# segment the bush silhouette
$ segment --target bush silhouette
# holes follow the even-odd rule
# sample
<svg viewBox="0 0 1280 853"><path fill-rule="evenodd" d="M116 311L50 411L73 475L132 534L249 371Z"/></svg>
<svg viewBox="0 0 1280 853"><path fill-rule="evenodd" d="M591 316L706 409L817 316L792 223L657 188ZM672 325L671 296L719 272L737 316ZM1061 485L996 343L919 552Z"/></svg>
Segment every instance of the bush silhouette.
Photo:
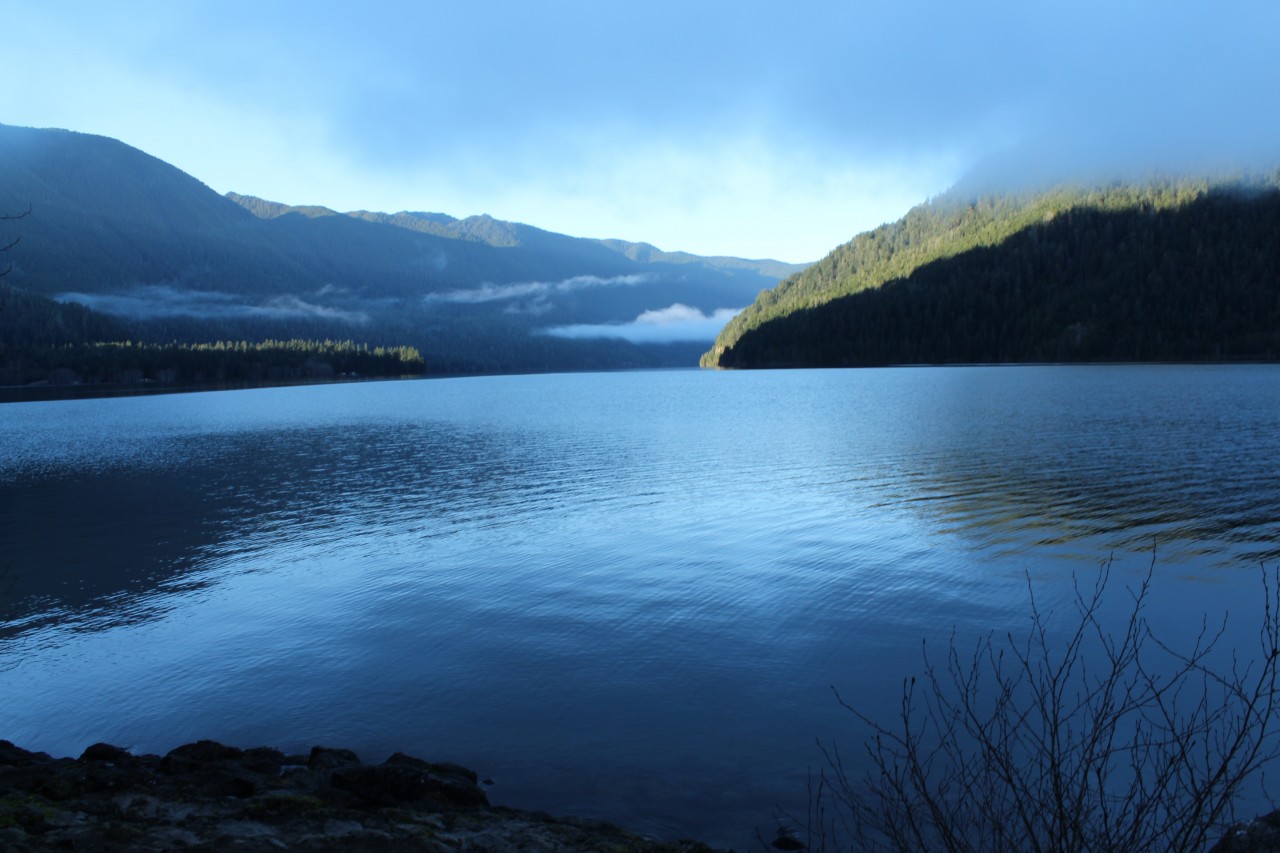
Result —
<svg viewBox="0 0 1280 853"><path fill-rule="evenodd" d="M1280 752L1275 729L1280 693L1280 578L1264 569L1256 655L1221 649L1227 619L1215 627L1205 619L1186 643L1171 643L1154 635L1146 615L1155 562L1130 595L1127 618L1109 628L1101 615L1112 566L1104 564L1091 588L1076 579L1072 628L1061 640L1052 636L1029 581L1031 630L1025 639L987 634L969 654L960 651L954 633L941 662L924 652L924 675L905 680L897 718L886 724L839 700L871 730L865 745L870 770L850 774L837 746L824 746L828 766L816 778L807 822L810 849L932 851L1200 851L1233 820L1233 801Z"/></svg>

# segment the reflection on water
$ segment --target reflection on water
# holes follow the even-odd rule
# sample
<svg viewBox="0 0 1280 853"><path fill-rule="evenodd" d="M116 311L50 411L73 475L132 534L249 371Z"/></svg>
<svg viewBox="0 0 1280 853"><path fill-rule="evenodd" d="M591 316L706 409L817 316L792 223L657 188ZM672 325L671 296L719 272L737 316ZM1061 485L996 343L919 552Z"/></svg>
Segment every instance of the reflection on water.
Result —
<svg viewBox="0 0 1280 853"><path fill-rule="evenodd" d="M803 798L806 770L820 762L812 740L852 730L829 692L887 711L901 677L918 669L920 639L1025 625L1025 571L1045 586L1048 605L1065 601L1064 579L1114 553L1122 580L1142 571L1158 546L1162 618L1177 630L1180 615L1241 606L1256 593L1257 563L1279 557L1280 369L1272 367L1027 367L752 373L681 372L486 378L19 404L0 410L0 561L14 583L0 635L0 737L60 755L102 739L154 752L200 737L304 749L316 742L351 746L371 760L399 750L464 762L497 779L496 801L607 817L659 835L693 835L741 847L776 806Z"/></svg>

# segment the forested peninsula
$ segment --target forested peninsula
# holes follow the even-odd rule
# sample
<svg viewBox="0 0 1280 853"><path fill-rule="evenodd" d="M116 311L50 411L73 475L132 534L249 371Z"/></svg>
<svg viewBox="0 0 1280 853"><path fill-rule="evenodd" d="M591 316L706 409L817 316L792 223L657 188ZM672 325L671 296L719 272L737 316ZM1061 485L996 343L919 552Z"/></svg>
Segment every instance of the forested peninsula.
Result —
<svg viewBox="0 0 1280 853"><path fill-rule="evenodd" d="M964 363L1257 360L1280 358L1280 172L1227 178L1161 178L1101 185L1061 184L1045 190L977 193L958 188L911 210L900 220L855 237L812 266L766 291L726 326L700 363L707 367L752 368Z"/></svg>
<svg viewBox="0 0 1280 853"><path fill-rule="evenodd" d="M128 341L74 343L55 346L28 347L0 362L0 385L21 385L36 382L55 385L120 384L201 385L211 383L252 383L343 378L401 377L424 374L425 364L421 355L413 346L375 347L350 341L316 341L296 339L285 341L222 341L200 344L171 343L157 344Z"/></svg>

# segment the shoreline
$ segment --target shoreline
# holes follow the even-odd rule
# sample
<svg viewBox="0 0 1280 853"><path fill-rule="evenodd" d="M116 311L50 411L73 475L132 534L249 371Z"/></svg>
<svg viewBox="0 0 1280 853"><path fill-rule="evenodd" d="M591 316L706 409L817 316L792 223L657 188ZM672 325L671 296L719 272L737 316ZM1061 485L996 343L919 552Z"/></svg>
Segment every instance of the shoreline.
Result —
<svg viewBox="0 0 1280 853"><path fill-rule="evenodd" d="M31 383L24 385L0 385L0 404L161 395L236 390L245 390L359 383L407 381L439 377L439 374L408 374L393 376L373 376L269 380L257 380L173 383L144 382L128 383L85 383L73 384Z"/></svg>
<svg viewBox="0 0 1280 853"><path fill-rule="evenodd" d="M660 841L640 836L610 823L492 805L474 771L452 763L434 763L397 752L381 764L365 764L352 750L316 746L306 755L289 755L270 747L242 749L207 740L179 746L163 756L135 754L105 743L91 745L77 758L56 758L0 740L0 848L16 852L66 848L105 851L218 850L230 847L243 851L305 850L470 852L493 851L615 851L619 853L720 853L697 840Z"/></svg>

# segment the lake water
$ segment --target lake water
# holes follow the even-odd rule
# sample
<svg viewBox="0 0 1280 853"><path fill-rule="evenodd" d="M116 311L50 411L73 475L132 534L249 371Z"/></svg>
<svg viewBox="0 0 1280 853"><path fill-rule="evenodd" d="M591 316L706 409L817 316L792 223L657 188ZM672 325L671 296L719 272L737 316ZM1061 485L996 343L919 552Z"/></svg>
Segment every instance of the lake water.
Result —
<svg viewBox="0 0 1280 853"><path fill-rule="evenodd" d="M0 408L0 566L7 578L0 630L0 738L60 756L100 740L154 753L199 738L304 751L314 744L344 746L375 762L396 751L463 763L492 778L494 802L606 818L659 837L691 836L744 849L757 826L771 836L775 808L803 810L807 772L823 764L814 738L836 739L856 753L859 729L830 691L875 713L892 713L903 676L920 671L920 640L1026 628L1027 573L1048 611L1069 608L1070 578L1114 554L1117 590L1141 576L1157 548L1154 619L1176 636L1227 610L1243 630L1255 624L1260 565L1280 561L1280 366L1087 366L751 372L686 371L448 379L15 404Z"/></svg>

